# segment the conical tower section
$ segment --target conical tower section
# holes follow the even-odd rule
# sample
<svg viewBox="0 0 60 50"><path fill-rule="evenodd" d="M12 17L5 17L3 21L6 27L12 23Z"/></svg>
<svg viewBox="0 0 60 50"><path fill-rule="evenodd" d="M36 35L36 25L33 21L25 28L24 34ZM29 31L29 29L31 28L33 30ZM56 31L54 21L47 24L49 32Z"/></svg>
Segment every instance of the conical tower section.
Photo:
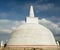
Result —
<svg viewBox="0 0 60 50"><path fill-rule="evenodd" d="M34 14L33 6L31 4L30 9L29 15L30 16L26 17L26 23L31 23L38 24L38 17L35 17Z"/></svg>
<svg viewBox="0 0 60 50"><path fill-rule="evenodd" d="M34 12L32 4L30 7L30 12L29 16L32 17L34 17Z"/></svg>

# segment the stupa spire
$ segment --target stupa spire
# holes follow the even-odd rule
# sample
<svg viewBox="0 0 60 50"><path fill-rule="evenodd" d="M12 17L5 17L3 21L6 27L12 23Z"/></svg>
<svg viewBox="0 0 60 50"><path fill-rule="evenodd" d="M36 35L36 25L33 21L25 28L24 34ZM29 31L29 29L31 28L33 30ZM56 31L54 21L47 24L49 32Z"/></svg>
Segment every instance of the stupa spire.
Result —
<svg viewBox="0 0 60 50"><path fill-rule="evenodd" d="M34 12L32 4L30 7L30 12L29 17L34 17Z"/></svg>

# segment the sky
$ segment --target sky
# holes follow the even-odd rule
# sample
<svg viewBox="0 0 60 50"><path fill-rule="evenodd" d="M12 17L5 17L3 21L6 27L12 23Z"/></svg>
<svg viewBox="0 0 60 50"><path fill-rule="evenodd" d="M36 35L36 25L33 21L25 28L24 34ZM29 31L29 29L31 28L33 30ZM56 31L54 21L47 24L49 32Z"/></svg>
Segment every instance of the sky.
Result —
<svg viewBox="0 0 60 50"><path fill-rule="evenodd" d="M28 16L29 16L29 11L31 3L32 4L34 8L35 17L38 17L39 19L39 24L41 24L49 29L50 29L54 36L56 40L60 40L60 0L0 0L0 42L2 40L7 41L5 40L9 39L11 33L16 27L17 26L23 23L24 23L24 19Z"/></svg>

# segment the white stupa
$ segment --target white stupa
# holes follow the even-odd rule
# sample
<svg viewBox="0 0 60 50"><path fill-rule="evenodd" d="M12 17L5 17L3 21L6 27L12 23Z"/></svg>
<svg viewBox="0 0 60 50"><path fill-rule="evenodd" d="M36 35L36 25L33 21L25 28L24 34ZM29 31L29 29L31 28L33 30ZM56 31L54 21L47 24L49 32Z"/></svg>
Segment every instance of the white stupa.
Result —
<svg viewBox="0 0 60 50"><path fill-rule="evenodd" d="M38 17L34 17L34 15L33 6L31 4L30 9L30 14L28 18L27 16L25 23L17 27L16 30L11 33L11 36L7 44L7 46L14 46L27 47L34 47L47 46L56 46L56 43L53 35L51 31L42 25L38 23Z"/></svg>

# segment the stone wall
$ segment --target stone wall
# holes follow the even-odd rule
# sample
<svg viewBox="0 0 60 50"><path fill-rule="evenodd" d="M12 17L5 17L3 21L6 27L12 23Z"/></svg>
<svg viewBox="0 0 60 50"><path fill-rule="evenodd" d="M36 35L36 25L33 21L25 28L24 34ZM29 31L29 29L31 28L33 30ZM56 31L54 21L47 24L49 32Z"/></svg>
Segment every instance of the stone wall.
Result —
<svg viewBox="0 0 60 50"><path fill-rule="evenodd" d="M21 47L13 47L15 48L11 47L6 47L2 49L5 50L60 50L60 47L56 48L54 47L50 47L38 48L32 48L28 47L30 48L26 47L25 48Z"/></svg>

